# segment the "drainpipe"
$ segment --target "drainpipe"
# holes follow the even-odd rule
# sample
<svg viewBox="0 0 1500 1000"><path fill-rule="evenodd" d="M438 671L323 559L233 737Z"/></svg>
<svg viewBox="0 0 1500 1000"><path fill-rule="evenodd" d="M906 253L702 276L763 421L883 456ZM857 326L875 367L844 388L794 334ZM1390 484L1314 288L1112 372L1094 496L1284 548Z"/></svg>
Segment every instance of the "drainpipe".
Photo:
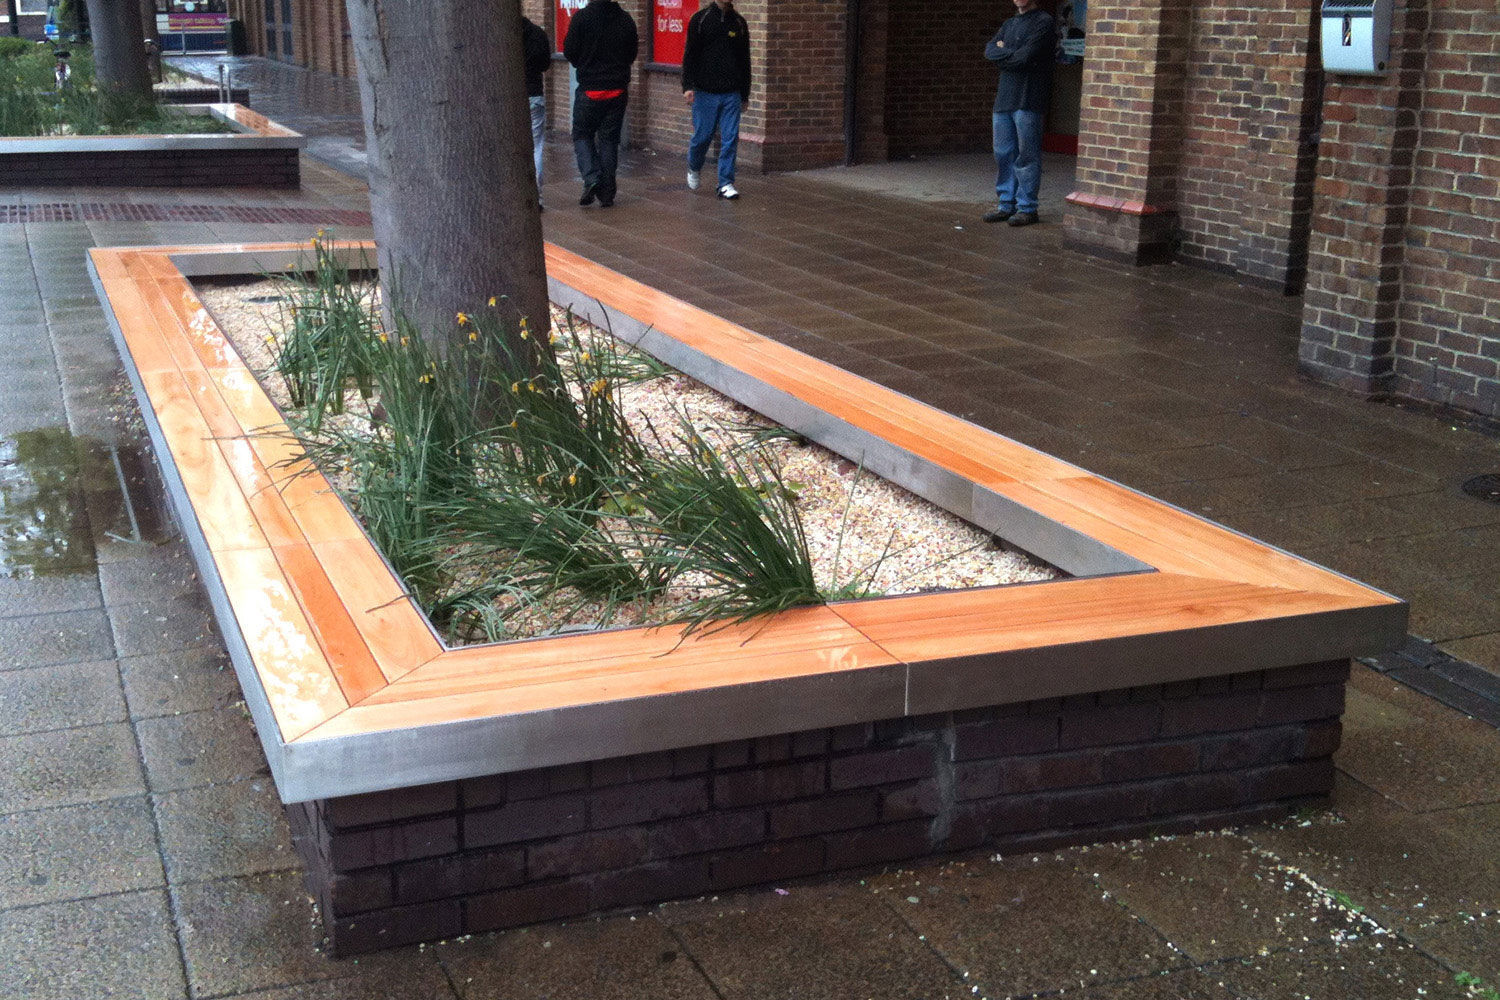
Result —
<svg viewBox="0 0 1500 1000"><path fill-rule="evenodd" d="M857 97L860 66L860 22L861 0L846 0L846 69L844 91L844 131L845 149L844 166L851 166L855 163L858 143L857 108Z"/></svg>

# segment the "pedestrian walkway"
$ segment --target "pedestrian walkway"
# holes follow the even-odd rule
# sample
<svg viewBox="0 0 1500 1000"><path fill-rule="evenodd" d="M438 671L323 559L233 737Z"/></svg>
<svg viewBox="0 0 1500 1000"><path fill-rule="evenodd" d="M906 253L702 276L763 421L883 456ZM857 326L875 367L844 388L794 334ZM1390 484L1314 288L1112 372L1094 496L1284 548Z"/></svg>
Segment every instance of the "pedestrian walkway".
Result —
<svg viewBox="0 0 1500 1000"><path fill-rule="evenodd" d="M362 184L306 161L302 191L0 191L0 963L0 998L534 998L893 998L1081 996L1091 1000L1468 997L1467 977L1500 984L1500 732L1362 666L1351 680L1334 805L1273 826L1000 858L981 853L941 863L773 887L340 962L326 958L270 780L190 563L150 494L113 348L82 263L87 246L298 239L335 220L341 237L368 236ZM633 157L614 209L576 209L560 155L544 218L549 239L867 376L1413 599L1413 631L1454 654L1497 669L1496 508L1462 496L1456 484L1471 473L1500 470L1500 442L1449 422L1304 384L1294 373L1297 302L1187 268L1122 268L1067 253L1055 224L1015 231L974 221L981 206L912 201L806 177L742 178L743 200L731 204L685 191L673 157ZM1439 671L1417 643L1395 669Z"/></svg>

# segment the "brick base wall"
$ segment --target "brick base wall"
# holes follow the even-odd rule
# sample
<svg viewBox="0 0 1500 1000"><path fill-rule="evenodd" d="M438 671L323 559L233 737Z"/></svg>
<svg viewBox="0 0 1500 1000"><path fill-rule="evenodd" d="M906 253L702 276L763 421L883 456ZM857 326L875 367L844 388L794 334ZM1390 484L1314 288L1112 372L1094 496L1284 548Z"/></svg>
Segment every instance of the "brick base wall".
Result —
<svg viewBox="0 0 1500 1000"><path fill-rule="evenodd" d="M1348 663L1340 661L938 715L802 732L293 805L286 808L335 952L341 955L848 869L979 847L1033 849L1264 819L1331 791Z"/></svg>
<svg viewBox="0 0 1500 1000"><path fill-rule="evenodd" d="M66 186L190 187L300 187L300 164L297 148L280 149L211 150L27 153L0 153L0 186L41 187Z"/></svg>

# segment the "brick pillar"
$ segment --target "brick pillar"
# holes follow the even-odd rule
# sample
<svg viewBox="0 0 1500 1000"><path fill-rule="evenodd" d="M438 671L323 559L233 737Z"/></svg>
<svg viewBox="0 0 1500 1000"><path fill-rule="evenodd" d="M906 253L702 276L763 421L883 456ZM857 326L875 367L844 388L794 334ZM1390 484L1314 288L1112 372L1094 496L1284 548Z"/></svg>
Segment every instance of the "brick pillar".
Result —
<svg viewBox="0 0 1500 1000"><path fill-rule="evenodd" d="M1107 0L1088 5L1088 58L1085 63L1077 169L1077 190L1067 197L1072 206L1065 219L1066 240L1073 248L1140 263L1167 260L1172 253L1178 163L1181 153L1185 79L1191 11L1190 0Z"/></svg>
<svg viewBox="0 0 1500 1000"><path fill-rule="evenodd" d="M1429 0L1410 0L1393 10L1391 71L1382 76L1364 77L1330 74L1326 84L1318 173L1314 190L1313 221L1299 358L1302 371L1314 377L1360 393L1380 394L1388 390L1392 375L1398 326L1405 239L1415 154L1419 137Z"/></svg>
<svg viewBox="0 0 1500 1000"><path fill-rule="evenodd" d="M847 4L819 0L778 0L773 4L763 2L740 5L750 25L757 81L752 102L762 117L751 121L752 137L761 139L760 166L766 170L785 170L842 164L844 160L844 110Z"/></svg>

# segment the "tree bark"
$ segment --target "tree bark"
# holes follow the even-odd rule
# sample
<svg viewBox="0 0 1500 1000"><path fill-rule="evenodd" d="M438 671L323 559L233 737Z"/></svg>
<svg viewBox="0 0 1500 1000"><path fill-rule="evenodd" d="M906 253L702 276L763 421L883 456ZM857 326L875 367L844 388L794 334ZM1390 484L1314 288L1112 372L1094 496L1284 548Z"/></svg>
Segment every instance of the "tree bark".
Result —
<svg viewBox="0 0 1500 1000"><path fill-rule="evenodd" d="M7 14L8 18L9 34L13 36L18 36L20 32L20 18L17 0L7 0Z"/></svg>
<svg viewBox="0 0 1500 1000"><path fill-rule="evenodd" d="M139 0L142 29L142 40L148 44L147 66L149 75L153 83L161 83L163 78L160 51L160 38L157 26L157 13L155 0Z"/></svg>
<svg viewBox="0 0 1500 1000"><path fill-rule="evenodd" d="M87 0L93 49L96 86L102 91L133 95L149 101L152 95L151 80L145 47L139 0Z"/></svg>
<svg viewBox="0 0 1500 1000"><path fill-rule="evenodd" d="M371 205L384 301L415 321L440 351L457 337L456 313L480 313L495 296L517 348L520 317L543 344L550 325L538 193L533 172L528 104L524 81L519 0L348 0L347 9L353 39L366 128Z"/></svg>

